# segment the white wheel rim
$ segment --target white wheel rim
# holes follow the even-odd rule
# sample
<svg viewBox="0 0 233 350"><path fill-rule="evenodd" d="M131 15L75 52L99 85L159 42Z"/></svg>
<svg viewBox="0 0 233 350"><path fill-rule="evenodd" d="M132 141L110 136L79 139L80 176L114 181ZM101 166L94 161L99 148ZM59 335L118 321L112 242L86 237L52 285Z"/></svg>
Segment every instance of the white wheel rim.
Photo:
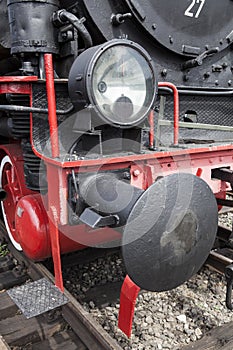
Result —
<svg viewBox="0 0 233 350"><path fill-rule="evenodd" d="M20 244L13 238L8 222L7 217L4 206L2 201L1 200L1 205L3 218L8 235L13 245L17 250L22 251L22 248ZM0 184L2 188L2 179L4 166L8 163L12 166L13 166L12 162L9 156L6 155L2 160L1 162L0 169Z"/></svg>

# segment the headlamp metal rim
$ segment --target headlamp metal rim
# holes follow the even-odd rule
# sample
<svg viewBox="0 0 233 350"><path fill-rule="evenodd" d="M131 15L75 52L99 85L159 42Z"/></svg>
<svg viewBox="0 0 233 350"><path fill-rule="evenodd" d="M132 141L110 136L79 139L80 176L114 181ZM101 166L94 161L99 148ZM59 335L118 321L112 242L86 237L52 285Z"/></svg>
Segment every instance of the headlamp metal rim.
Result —
<svg viewBox="0 0 233 350"><path fill-rule="evenodd" d="M146 50L138 44L132 41L125 39L114 39L103 44L96 47L96 51L90 60L86 69L86 90L90 103L97 114L100 118L109 124L110 122L114 127L129 128L139 124L143 121L150 111L153 105L156 96L157 88L156 89L157 83L152 59ZM151 102L147 109L143 114L140 120L136 120L135 122L126 123L122 124L123 123L117 123L108 118L99 110L97 100L96 102L92 87L93 78L93 74L95 66L99 59L103 54L105 52L110 48L115 46L122 46L131 47L136 50L139 54L143 56L146 61L147 62L151 72L152 82L153 80L154 90L153 95L151 99Z"/></svg>

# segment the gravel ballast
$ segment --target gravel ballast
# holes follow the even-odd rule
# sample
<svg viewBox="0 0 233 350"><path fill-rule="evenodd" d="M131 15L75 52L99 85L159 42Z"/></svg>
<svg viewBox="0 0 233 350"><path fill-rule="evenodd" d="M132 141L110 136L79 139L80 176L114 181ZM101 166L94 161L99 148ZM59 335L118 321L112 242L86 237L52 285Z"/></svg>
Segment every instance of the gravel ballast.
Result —
<svg viewBox="0 0 233 350"><path fill-rule="evenodd" d="M216 327L233 320L233 313L226 308L225 303L226 284L225 277L204 266L200 271L187 282L175 289L167 292L158 293L146 292L142 291L138 297L135 309L135 313L131 338L129 339L119 330L117 326L119 307L119 299L114 304L108 304L103 307L96 307L94 301L82 304L103 327L109 334L115 338L124 350L162 350L171 349L175 350L182 349L182 346L189 344L198 340L208 331ZM121 260L119 254L115 254L106 258L100 258L88 264L80 265L69 270L65 271L66 288L76 295L78 299L94 286L103 285L107 282L112 282L123 281L125 274L124 268ZM232 217L232 213L221 215L220 222L226 226L231 227Z"/></svg>
<svg viewBox="0 0 233 350"><path fill-rule="evenodd" d="M146 292L139 295L136 305L132 334L130 341L117 327L117 321L119 304L113 305L100 309L86 306L106 331L116 338L122 348L126 350L133 349L137 350L168 349L181 349L183 345L188 344L201 338L206 332L214 327L233 320L233 313L225 308L225 281L224 277L212 271L207 268L203 268L200 272L189 281L175 289L169 292L157 293Z"/></svg>

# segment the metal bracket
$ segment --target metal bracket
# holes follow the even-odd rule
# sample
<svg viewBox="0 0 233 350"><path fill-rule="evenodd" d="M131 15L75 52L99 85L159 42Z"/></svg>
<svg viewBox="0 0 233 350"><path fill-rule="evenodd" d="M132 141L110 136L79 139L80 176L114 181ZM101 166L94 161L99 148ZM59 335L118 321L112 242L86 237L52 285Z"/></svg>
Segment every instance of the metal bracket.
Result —
<svg viewBox="0 0 233 350"><path fill-rule="evenodd" d="M90 208L86 208L80 216L79 219L84 223L93 228L99 228L109 226L115 226L118 222L119 221L119 217L116 215L111 215L103 216L99 214Z"/></svg>
<svg viewBox="0 0 233 350"><path fill-rule="evenodd" d="M226 182L233 183L233 171L231 169L227 168L217 168L212 170L212 174L211 177L217 179L221 180Z"/></svg>
<svg viewBox="0 0 233 350"><path fill-rule="evenodd" d="M130 19L132 18L132 14L131 13L127 13L123 14L119 13L117 14L112 14L111 19L110 19L112 24L115 26L117 26L125 22L126 19Z"/></svg>
<svg viewBox="0 0 233 350"><path fill-rule="evenodd" d="M219 47L215 47L205 51L195 58L187 61L181 65L181 69L184 70L190 68L196 67L201 65L203 64L203 60L210 56L219 52Z"/></svg>

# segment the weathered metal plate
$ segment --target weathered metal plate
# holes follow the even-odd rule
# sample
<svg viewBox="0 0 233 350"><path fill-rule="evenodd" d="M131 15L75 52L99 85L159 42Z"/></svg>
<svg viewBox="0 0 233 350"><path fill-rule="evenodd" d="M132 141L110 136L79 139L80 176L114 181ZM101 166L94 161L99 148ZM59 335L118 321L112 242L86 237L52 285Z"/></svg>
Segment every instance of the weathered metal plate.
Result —
<svg viewBox="0 0 233 350"><path fill-rule="evenodd" d="M19 308L27 319L41 314L65 304L69 301L62 292L54 285L45 278L29 283L13 288L7 291L8 294Z"/></svg>
<svg viewBox="0 0 233 350"><path fill-rule="evenodd" d="M215 197L207 183L192 174L181 173L167 176L160 179L146 190L136 203L132 210L124 230L122 245L122 249L123 257L127 272L136 285L144 289L154 291L162 291L169 290L178 286L187 280L198 271L205 261L213 245L216 236L218 221L218 211Z"/></svg>

